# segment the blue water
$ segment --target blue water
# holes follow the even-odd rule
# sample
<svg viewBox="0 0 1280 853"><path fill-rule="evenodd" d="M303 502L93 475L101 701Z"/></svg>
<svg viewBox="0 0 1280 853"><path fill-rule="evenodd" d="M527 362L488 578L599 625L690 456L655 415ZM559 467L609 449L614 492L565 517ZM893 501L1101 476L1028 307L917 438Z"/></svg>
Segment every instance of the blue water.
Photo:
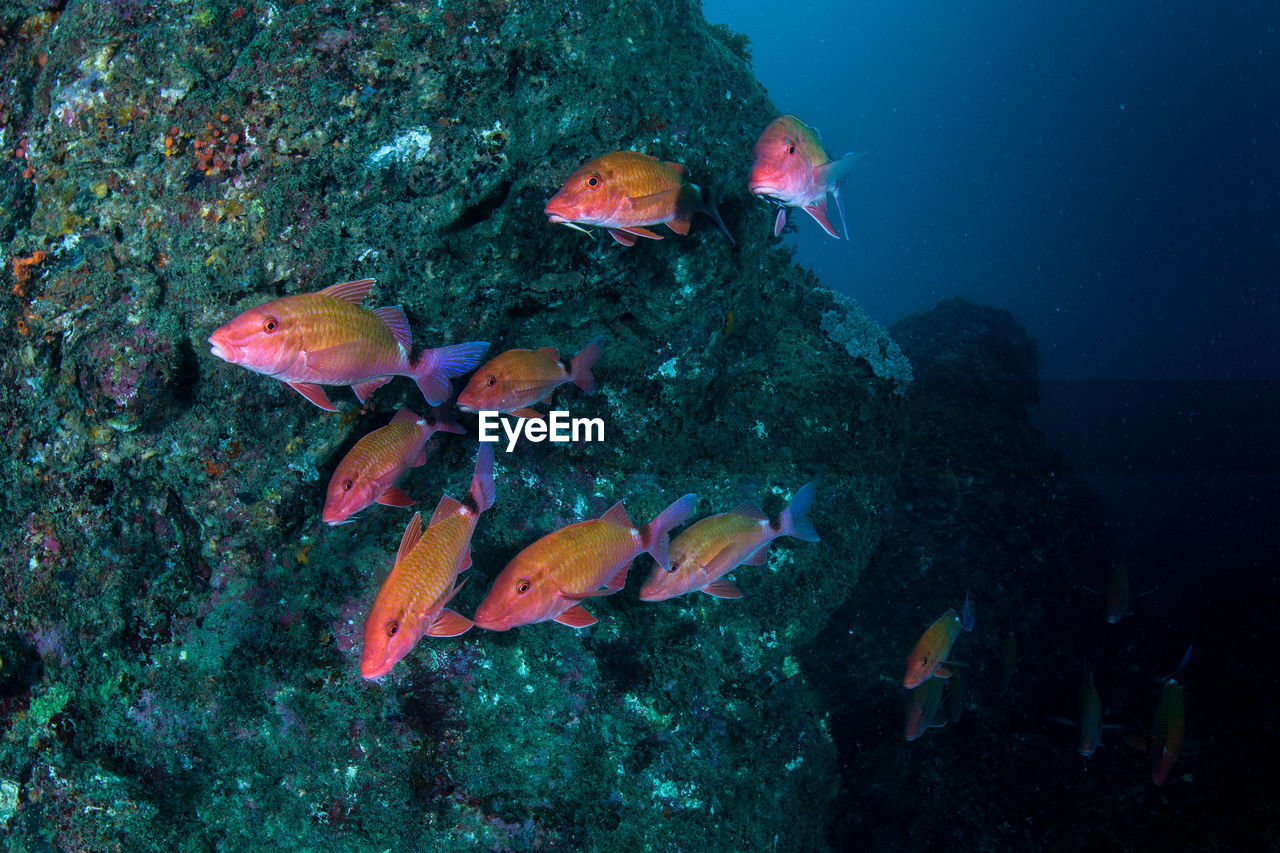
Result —
<svg viewBox="0 0 1280 853"><path fill-rule="evenodd" d="M1280 378L1280 289L1276 289L1280 257L1280 5L1274 3L1114 2L1033 3L1008 0L963 3L824 0L785 5L737 0L704 0L705 15L751 37L755 71L777 106L819 129L829 153L867 152L844 188L852 241L833 241L809 222L798 222L798 259L886 324L954 295L1011 309L1041 345L1044 376L1051 379Z"/></svg>
<svg viewBox="0 0 1280 853"><path fill-rule="evenodd" d="M1196 577L1208 566L1277 561L1280 469L1273 446L1280 415L1280 3L1085 2L808 2L797 4L705 0L705 15L751 37L755 71L778 108L818 128L829 153L867 152L843 187L852 240L833 241L803 215L786 239L798 248L797 259L886 325L953 295L1010 309L1039 343L1045 385L1037 422L1103 495L1119 555L1149 573Z"/></svg>

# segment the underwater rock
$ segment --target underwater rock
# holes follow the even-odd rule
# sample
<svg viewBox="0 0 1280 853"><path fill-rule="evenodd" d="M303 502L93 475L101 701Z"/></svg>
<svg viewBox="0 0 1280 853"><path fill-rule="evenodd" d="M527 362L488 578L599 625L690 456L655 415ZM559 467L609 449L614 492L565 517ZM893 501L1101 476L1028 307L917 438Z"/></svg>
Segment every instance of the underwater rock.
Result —
<svg viewBox="0 0 1280 853"><path fill-rule="evenodd" d="M0 533L1 630L40 649L44 722L0 739L0 778L27 779L8 830L34 848L132 848L141 838L176 849L296 847L339 849L824 849L836 787L836 749L794 653L857 588L880 534L906 442L906 367L881 329L797 267L770 234L771 211L744 191L752 140L777 112L751 74L742 40L704 22L696 3L304 3L66 3L55 25L17 44L4 110L28 168L0 222L10 258L45 254L24 288L4 288L4 309L27 325L0 331L7 510L25 523ZM409 516L375 505L357 523L330 528L320 520L324 483L347 448L421 394L397 378L361 406L347 388L329 389L339 413L323 413L277 382L213 359L205 341L211 331L254 304L364 276L377 279L369 305L404 305L416 348L487 339L493 352L607 340L591 397L565 388L550 403L605 422L603 443L525 445L497 456L497 502L475 530L470 579L451 606L469 616L502 566L534 538L624 501L635 519L650 518L681 493L699 493L698 518L753 499L775 516L804 482L819 481L812 517L823 541L777 545L766 563L733 573L745 597L728 602L700 594L654 605L635 596L648 559L637 560L627 589L592 605L600 624L581 632L553 624L424 641L379 683L359 678L356 635ZM544 202L585 159L627 147L685 164L698 181L731 187L720 211L738 242L732 246L711 222L631 248L547 223ZM426 509L470 478L476 421L462 417L470 436L436 436L401 486Z"/></svg>

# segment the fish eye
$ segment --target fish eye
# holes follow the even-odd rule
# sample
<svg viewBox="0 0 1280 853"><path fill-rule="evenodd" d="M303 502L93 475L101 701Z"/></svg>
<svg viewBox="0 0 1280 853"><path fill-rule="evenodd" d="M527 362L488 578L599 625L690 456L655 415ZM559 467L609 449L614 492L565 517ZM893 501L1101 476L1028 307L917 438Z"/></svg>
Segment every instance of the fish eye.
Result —
<svg viewBox="0 0 1280 853"><path fill-rule="evenodd" d="M400 626L398 620L392 620L386 624L386 632L388 637L394 637L398 632Z"/></svg>
<svg viewBox="0 0 1280 853"><path fill-rule="evenodd" d="M796 150L795 145L791 144L788 149L789 156L790 155L794 155Z"/></svg>
<svg viewBox="0 0 1280 853"><path fill-rule="evenodd" d="M280 326L279 322L274 316L267 316L263 322L263 331L269 334L273 334L279 330Z"/></svg>
<svg viewBox="0 0 1280 853"><path fill-rule="evenodd" d="M598 174L591 174L587 179L585 183L589 188L594 189L598 188L601 182Z"/></svg>
<svg viewBox="0 0 1280 853"><path fill-rule="evenodd" d="M526 579L522 579L516 588L517 593L522 595L528 592L531 586L530 582Z"/></svg>
<svg viewBox="0 0 1280 853"><path fill-rule="evenodd" d="M492 375L488 377L487 382L488 386L492 387L492 386L496 385L496 377Z"/></svg>
<svg viewBox="0 0 1280 853"><path fill-rule="evenodd" d="M343 482L342 486L345 491L350 491L353 486L353 481L349 479Z"/></svg>

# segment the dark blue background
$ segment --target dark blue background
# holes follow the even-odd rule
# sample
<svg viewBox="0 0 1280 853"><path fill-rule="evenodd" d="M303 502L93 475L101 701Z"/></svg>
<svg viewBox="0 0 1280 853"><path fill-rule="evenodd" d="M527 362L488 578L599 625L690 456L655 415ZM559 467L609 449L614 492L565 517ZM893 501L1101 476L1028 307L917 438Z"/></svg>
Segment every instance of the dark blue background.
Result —
<svg viewBox="0 0 1280 853"><path fill-rule="evenodd" d="M843 187L852 241L833 241L805 216L795 216L797 261L854 298L883 325L957 295L1012 310L1040 345L1045 392L1036 417L1052 440L1104 495L1119 557L1133 563L1136 586L1180 574L1193 592L1194 578L1232 563L1275 568L1280 546L1280 473L1275 452L1280 430L1280 4L1164 2L922 2L915 0L777 3L704 0L705 15L751 37L755 72L779 107L818 129L830 154L867 152Z"/></svg>

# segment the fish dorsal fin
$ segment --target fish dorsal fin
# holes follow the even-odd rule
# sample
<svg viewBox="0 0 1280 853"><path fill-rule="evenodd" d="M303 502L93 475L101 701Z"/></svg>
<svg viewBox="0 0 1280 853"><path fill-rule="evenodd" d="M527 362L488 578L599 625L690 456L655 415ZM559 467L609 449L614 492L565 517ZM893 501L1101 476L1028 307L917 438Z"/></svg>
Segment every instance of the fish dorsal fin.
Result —
<svg viewBox="0 0 1280 853"><path fill-rule="evenodd" d="M447 495L443 495L432 515L429 525L434 525L442 519L455 512L462 506L459 502Z"/></svg>
<svg viewBox="0 0 1280 853"><path fill-rule="evenodd" d="M688 170L684 164L668 161L662 164L672 169L686 179L688 178Z"/></svg>
<svg viewBox="0 0 1280 853"><path fill-rule="evenodd" d="M336 283L320 291L320 294L354 305L360 305L375 284L374 278Z"/></svg>
<svg viewBox="0 0 1280 853"><path fill-rule="evenodd" d="M406 527L395 559L395 565L399 565L411 551L420 539L422 531L420 513L415 513Z"/></svg>
<svg viewBox="0 0 1280 853"><path fill-rule="evenodd" d="M755 520L768 520L768 516L752 501L747 501L740 504L730 511L730 514L737 515Z"/></svg>
<svg viewBox="0 0 1280 853"><path fill-rule="evenodd" d="M601 516L599 520L609 522L629 529L635 527L631 520L621 500Z"/></svg>
<svg viewBox="0 0 1280 853"><path fill-rule="evenodd" d="M559 357L557 348L553 347L544 347L536 350L536 352L549 358L559 363Z"/></svg>
<svg viewBox="0 0 1280 853"><path fill-rule="evenodd" d="M411 422L415 423L425 420L421 416L407 407L402 407L391 420L390 423L398 423Z"/></svg>
<svg viewBox="0 0 1280 853"><path fill-rule="evenodd" d="M373 313L381 320L407 355L411 344L411 337L407 319L401 306L385 306L373 309Z"/></svg>

